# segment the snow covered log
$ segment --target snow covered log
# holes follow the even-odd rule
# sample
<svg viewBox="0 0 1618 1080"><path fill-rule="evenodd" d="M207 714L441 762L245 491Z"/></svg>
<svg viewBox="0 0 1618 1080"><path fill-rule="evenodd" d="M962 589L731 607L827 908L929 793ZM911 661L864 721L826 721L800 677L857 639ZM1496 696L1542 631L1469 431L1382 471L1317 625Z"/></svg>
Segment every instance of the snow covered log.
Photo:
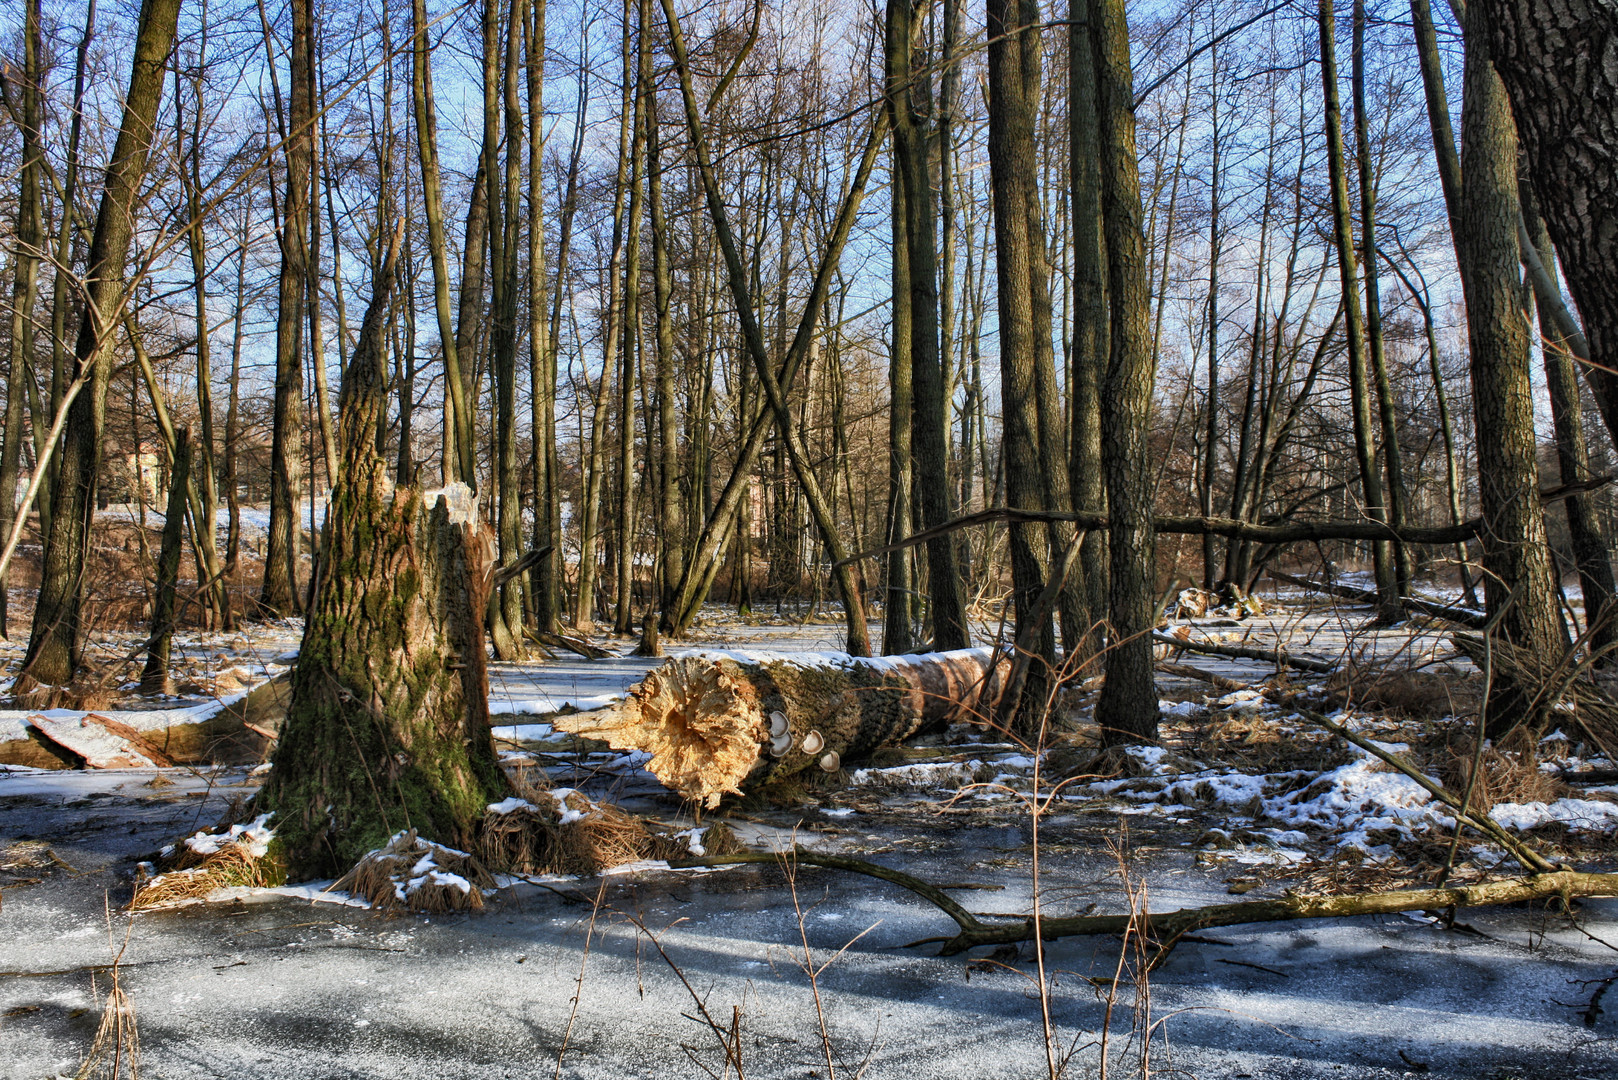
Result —
<svg viewBox="0 0 1618 1080"><path fill-rule="evenodd" d="M914 735L927 727L988 716L1008 665L1003 661L991 672L994 652L986 649L872 658L822 653L790 658L730 653L673 658L630 689L627 700L605 709L555 718L556 728L604 741L615 748L651 753L647 768L672 791L713 809L725 794L734 794L811 769L836 772L843 762Z"/></svg>

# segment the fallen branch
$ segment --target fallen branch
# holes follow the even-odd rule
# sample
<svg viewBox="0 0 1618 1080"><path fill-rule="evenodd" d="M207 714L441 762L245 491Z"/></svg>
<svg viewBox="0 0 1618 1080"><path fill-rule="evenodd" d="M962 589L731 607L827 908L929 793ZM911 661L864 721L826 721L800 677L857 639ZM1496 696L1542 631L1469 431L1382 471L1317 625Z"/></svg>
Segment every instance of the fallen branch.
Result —
<svg viewBox="0 0 1618 1080"><path fill-rule="evenodd" d="M1480 629L1486 626L1488 621L1486 616L1470 609L1455 607L1406 595L1399 598L1401 604L1407 608L1427 615L1470 627ZM1374 605L1378 600L1375 592L1341 584L1320 582L1283 573L1272 568L1268 572L1274 579L1314 591L1361 603Z"/></svg>
<svg viewBox="0 0 1618 1080"><path fill-rule="evenodd" d="M613 652L599 647L582 638L573 637L557 633L540 631L531 634L534 640L543 645L573 653L587 659L600 659L615 656Z"/></svg>
<svg viewBox="0 0 1618 1080"><path fill-rule="evenodd" d="M1568 656L1540 657L1504 641L1488 641L1472 635L1456 634L1451 637L1452 644L1482 669L1486 650L1498 677L1515 688L1524 699L1530 700L1532 712L1575 725L1609 757L1618 751L1618 698L1590 679L1579 677L1584 665L1572 663Z"/></svg>
<svg viewBox="0 0 1618 1080"><path fill-rule="evenodd" d="M1293 656L1281 650L1271 650L1253 646L1233 645L1183 639L1163 632L1153 631L1154 642L1204 654L1234 658L1259 660L1316 674L1333 674L1337 669L1337 665L1330 662Z"/></svg>
<svg viewBox="0 0 1618 1080"><path fill-rule="evenodd" d="M1247 689L1247 684L1192 666L1164 661L1155 661L1155 669L1162 673L1207 683L1217 689L1228 692Z"/></svg>
<svg viewBox="0 0 1618 1080"><path fill-rule="evenodd" d="M1074 936L1117 935L1131 930L1152 935L1164 951L1187 935L1207 928L1299 919L1334 918L1451 908L1494 906L1544 899L1618 896L1618 875L1559 870L1552 872L1467 885L1336 896L1287 895L1282 898L1233 902L1152 914L1045 916L1040 920L1040 934L1045 940ZM969 911L934 885L907 873L863 860L795 848L789 852L753 852L710 858L669 861L670 868L714 867L744 864L775 864L785 861L854 873L894 883L934 905L956 923L959 932L952 937L927 939L913 944L941 943L940 956L956 955L974 947L1032 941L1035 930L1033 916L980 915Z"/></svg>
<svg viewBox="0 0 1618 1080"><path fill-rule="evenodd" d="M541 548L529 552L508 566L496 568L491 575L491 589L497 589L513 578L525 572L549 555L553 549L549 544Z"/></svg>
<svg viewBox="0 0 1618 1080"><path fill-rule="evenodd" d="M1495 906L1554 898L1618 896L1618 874L1587 873L1568 870L1523 877L1511 878L1471 885L1334 896L1290 895L1275 899L1233 902L1164 913L1060 917L1044 916L1041 935L1048 940L1060 937L1121 934L1130 929L1151 933L1165 948L1190 932L1216 927L1301 919L1333 918L1455 908ZM973 947L1032 940L1033 922L1031 917L1011 925L960 924L962 932L944 942L939 955L954 955Z"/></svg>

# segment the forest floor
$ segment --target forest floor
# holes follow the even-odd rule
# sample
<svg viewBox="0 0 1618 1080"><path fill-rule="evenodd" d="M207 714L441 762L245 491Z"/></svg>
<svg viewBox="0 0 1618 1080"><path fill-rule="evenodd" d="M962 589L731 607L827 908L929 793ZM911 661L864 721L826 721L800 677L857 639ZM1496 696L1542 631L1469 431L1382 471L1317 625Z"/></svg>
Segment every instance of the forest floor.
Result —
<svg viewBox="0 0 1618 1080"><path fill-rule="evenodd" d="M147 1077L685 1077L741 1071L752 1077L1030 1077L1048 1074L1038 959L1031 945L945 959L917 941L954 931L939 910L880 881L802 865L679 871L639 862L595 878L551 877L509 884L474 915L383 914L315 886L220 892L209 902L126 915L134 868L161 846L223 819L262 782L251 768L0 772L0 1078L71 1076L92 1044L112 973L134 1007ZM1311 726L1289 703L1306 701L1452 782L1481 680L1436 623L1366 630L1367 610L1287 595L1264 616L1178 621L1173 629L1338 662L1337 676L1279 675L1270 663L1187 655L1177 659L1249 687L1235 692L1163 674L1164 746L1136 752L1102 776L1092 769L1091 687L1073 685L1062 698L1063 729L1040 754L986 729L960 728L878 756L816 788L746 801L719 814L751 848L845 853L963 888L952 894L971 910L1027 913L1034 899L1031 793L1071 776L1039 816L1039 898L1046 913L1153 911L1302 892L1341 892L1429 883L1448 855L1454 825L1414 782ZM1602 1005L1618 974L1618 900L1559 905L1309 921L1220 928L1183 941L1148 975L1135 948L1104 937L1049 941L1043 954L1053 1053L1068 1077L1111 1076L1569 1078L1618 1076L1618 1009ZM545 713L604 704L657 662L624 658L492 666L492 701L508 761L545 763L551 781L665 820L694 824L634 758L574 744L552 732ZM1614 767L1556 731L1486 774L1494 818L1579 869L1618 869L1618 786L1584 781ZM286 666L298 641L291 623L226 638L194 634L177 644L186 694L104 713L132 717L242 691ZM713 612L689 647L801 654L837 648L838 625ZM1501 853L1464 839L1451 881L1515 872Z"/></svg>

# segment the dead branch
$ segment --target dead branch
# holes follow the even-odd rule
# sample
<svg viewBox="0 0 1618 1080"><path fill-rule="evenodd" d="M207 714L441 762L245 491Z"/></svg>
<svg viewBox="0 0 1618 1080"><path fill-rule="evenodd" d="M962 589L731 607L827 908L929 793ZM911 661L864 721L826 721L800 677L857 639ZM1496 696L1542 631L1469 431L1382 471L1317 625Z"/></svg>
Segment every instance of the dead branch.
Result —
<svg viewBox="0 0 1618 1080"><path fill-rule="evenodd" d="M1487 626L1487 617L1481 613L1468 609L1446 605L1409 596L1401 596L1400 601L1406 608L1437 618L1478 629ZM1377 598L1374 592L1340 584L1320 582L1283 573L1272 568L1268 572L1274 579L1314 591L1365 604L1376 604Z"/></svg>
<svg viewBox="0 0 1618 1080"><path fill-rule="evenodd" d="M1282 544L1336 540L1366 541L1392 540L1415 544L1446 546L1478 538L1486 526L1480 517L1456 525L1435 527L1404 526L1398 529L1374 520L1258 523L1229 518L1174 515L1155 517L1153 526L1158 533L1193 535L1209 534L1267 544ZM921 531L895 543L847 557L832 564L836 567L916 545L960 529L999 522L1026 523L1072 522L1089 531L1108 529L1108 515L1094 511L1051 511L1010 508L993 508L961 516ZM1613 483L1616 477L1609 474L1539 492L1542 505Z"/></svg>
<svg viewBox="0 0 1618 1080"><path fill-rule="evenodd" d="M1234 658L1259 660L1316 674L1333 674L1338 668L1334 663L1293 656L1282 650L1271 650L1253 646L1235 645L1184 639L1166 633L1154 631L1153 641L1180 649L1212 655Z"/></svg>
<svg viewBox="0 0 1618 1080"><path fill-rule="evenodd" d="M1502 827L1485 813L1481 815L1466 807L1464 800L1433 781L1414 765L1376 743L1353 732L1322 714L1292 703L1290 707L1306 720L1343 738L1376 757L1413 780L1435 797L1453 809L1460 820L1501 845L1525 868L1540 874L1567 869L1551 863Z"/></svg>
<svg viewBox="0 0 1618 1080"><path fill-rule="evenodd" d="M1207 683L1216 689L1228 692L1246 689L1248 685L1193 666L1163 661L1155 661L1155 669L1162 673L1195 680Z"/></svg>

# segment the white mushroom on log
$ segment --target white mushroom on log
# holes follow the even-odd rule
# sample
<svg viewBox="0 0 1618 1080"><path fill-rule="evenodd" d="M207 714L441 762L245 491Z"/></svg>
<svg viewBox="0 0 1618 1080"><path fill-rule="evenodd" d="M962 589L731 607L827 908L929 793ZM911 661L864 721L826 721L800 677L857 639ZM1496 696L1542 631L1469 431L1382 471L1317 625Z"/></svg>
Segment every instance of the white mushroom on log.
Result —
<svg viewBox="0 0 1618 1080"><path fill-rule="evenodd" d="M622 702L605 709L555 718L557 729L605 741L616 749L649 752L648 769L680 796L715 808L722 798L813 768L836 773L843 761L857 759L886 744L904 740L927 728L957 721L988 718L1007 666L1002 655L998 671L990 672L994 651L986 648L866 659L835 654L793 659L744 654L713 654L673 658L647 675Z"/></svg>

